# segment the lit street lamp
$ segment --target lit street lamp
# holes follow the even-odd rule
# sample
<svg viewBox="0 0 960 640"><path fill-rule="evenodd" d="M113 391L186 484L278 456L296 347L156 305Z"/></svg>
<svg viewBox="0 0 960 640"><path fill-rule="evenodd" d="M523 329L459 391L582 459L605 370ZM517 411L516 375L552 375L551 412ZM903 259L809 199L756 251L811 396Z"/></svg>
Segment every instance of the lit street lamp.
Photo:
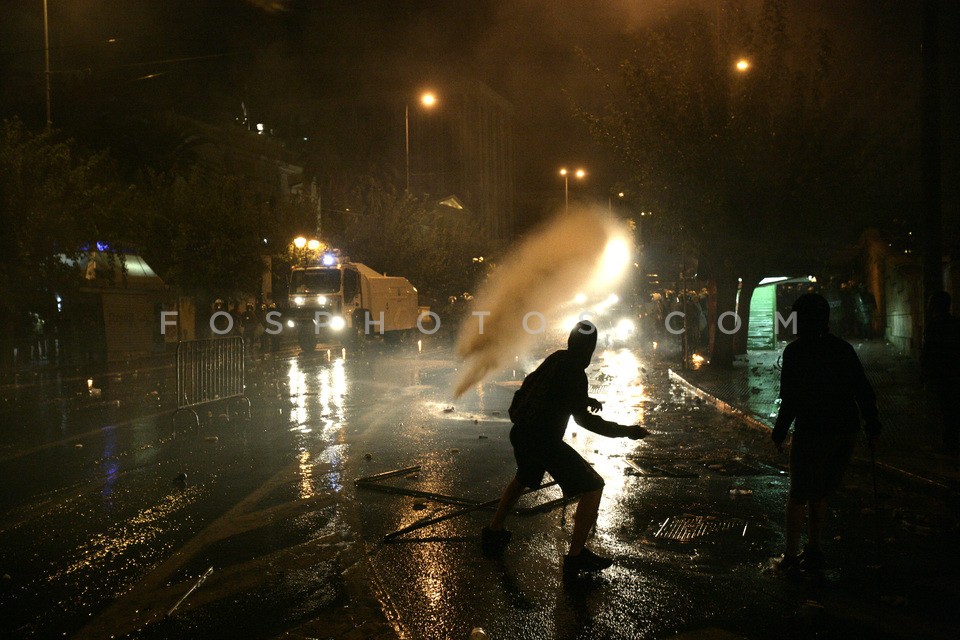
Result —
<svg viewBox="0 0 960 640"><path fill-rule="evenodd" d="M611 216L613 212L612 209L612 193L608 197L608 212ZM622 190L617 193L618 198L621 203L625 197L625 194Z"/></svg>
<svg viewBox="0 0 960 640"><path fill-rule="evenodd" d="M569 213L569 171L565 168L561 168L559 174L564 177L565 208L565 213ZM582 169L577 169L574 174L576 178L583 179L587 173Z"/></svg>
<svg viewBox="0 0 960 640"><path fill-rule="evenodd" d="M312 264L320 257L320 253L328 247L320 240L316 238L307 238L303 236L298 236L292 240L293 247L292 256L295 262L302 265L307 264ZM328 266L324 260L324 265Z"/></svg>
<svg viewBox="0 0 960 640"><path fill-rule="evenodd" d="M750 61L744 58L741 58L736 62L735 67L738 72L744 73L750 69L751 65Z"/></svg>
<svg viewBox="0 0 960 640"><path fill-rule="evenodd" d="M410 136L409 113L409 102L405 106L405 147L406 169L406 193L410 194ZM428 91L422 94L420 98L420 102L422 106L428 109L432 109L437 103L437 96L433 93Z"/></svg>
<svg viewBox="0 0 960 640"><path fill-rule="evenodd" d="M639 246L643 246L643 218L654 215L652 212L641 211L640 214L641 218L638 222L637 231L637 243Z"/></svg>

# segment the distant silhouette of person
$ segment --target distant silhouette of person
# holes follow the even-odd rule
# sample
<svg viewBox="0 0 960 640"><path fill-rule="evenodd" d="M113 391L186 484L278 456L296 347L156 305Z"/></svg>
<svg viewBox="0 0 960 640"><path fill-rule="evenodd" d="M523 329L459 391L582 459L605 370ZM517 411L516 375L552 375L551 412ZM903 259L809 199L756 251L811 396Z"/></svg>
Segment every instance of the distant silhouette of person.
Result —
<svg viewBox="0 0 960 640"><path fill-rule="evenodd" d="M960 409L956 406L960 395L960 319L950 314L951 298L949 294L943 291L931 295L927 308L927 318L921 355L922 381L931 383L937 396L942 415L942 448L944 453L950 455L958 455L958 435L960 435Z"/></svg>
<svg viewBox="0 0 960 640"><path fill-rule="evenodd" d="M213 313L216 315L213 321L213 326L215 330L213 332L213 337L225 335L232 326L229 318L224 314L229 314L227 307L222 299L218 299L214 302Z"/></svg>
<svg viewBox="0 0 960 640"><path fill-rule="evenodd" d="M257 332L257 336L259 344L259 349L261 354L265 354L269 351L270 335L266 332L267 314L270 309L265 301L261 301L257 306L257 315L259 324L259 328Z"/></svg>
<svg viewBox="0 0 960 640"><path fill-rule="evenodd" d="M597 329L592 323L585 321L577 324L568 337L568 349L556 351L545 359L537 369L526 377L520 389L515 394L508 414L514 424L509 435L517 464L516 475L506 488L491 524L482 530L482 543L485 554L497 554L503 551L512 536L511 532L503 528L506 517L525 489L540 487L546 471L559 483L564 496L580 496L574 518L574 528L568 552L563 563L565 574L600 571L612 565L612 560L596 555L584 546L589 532L596 521L604 483L600 475L571 447L562 440L570 416L581 426L602 436L642 438L649 433L641 426L625 426L606 421L589 411L598 412L602 407L600 402L588 396L588 383L585 370L589 365L597 343Z"/></svg>
<svg viewBox="0 0 960 640"><path fill-rule="evenodd" d="M279 331L270 334L269 343L270 341L270 351L272 354L276 354L280 348L281 333ZM276 302L271 302L268 307L268 313L278 313L278 308Z"/></svg>
<svg viewBox="0 0 960 640"><path fill-rule="evenodd" d="M247 304L244 312L241 317L241 322L245 347L248 354L252 354L254 349L254 345L256 334L260 321L255 311L253 304Z"/></svg>
<svg viewBox="0 0 960 640"><path fill-rule="evenodd" d="M829 303L821 295L808 293L798 297L791 310L796 314L798 338L786 347L783 354L780 390L781 403L772 436L774 442L781 451L791 425L795 421L790 450L790 487L786 510L786 550L777 564L778 571L796 573L801 570L815 572L823 568L825 560L821 547L821 537L826 510L826 498L839 487L852 454L863 416L869 445L872 449L881 431L875 395L854 348L847 342L829 333ZM808 518L808 539L803 554L798 553L805 512Z"/></svg>
<svg viewBox="0 0 960 640"><path fill-rule="evenodd" d="M859 335L860 338L869 340L874 338L873 323L873 317L877 307L875 297L868 288L861 284L859 288L856 300L857 306L857 316L860 328Z"/></svg>
<svg viewBox="0 0 960 640"><path fill-rule="evenodd" d="M242 336L243 326L243 313L241 312L239 303L234 303L229 310L229 313L232 318L232 328L230 332L230 336Z"/></svg>
<svg viewBox="0 0 960 640"><path fill-rule="evenodd" d="M46 358L46 344L44 335L45 333L45 322L38 313L30 312L31 348L34 360L38 362Z"/></svg>
<svg viewBox="0 0 960 640"><path fill-rule="evenodd" d="M855 337L857 334L858 323L856 315L856 305L854 287L852 282L845 282L840 284L840 311L841 335L846 338Z"/></svg>

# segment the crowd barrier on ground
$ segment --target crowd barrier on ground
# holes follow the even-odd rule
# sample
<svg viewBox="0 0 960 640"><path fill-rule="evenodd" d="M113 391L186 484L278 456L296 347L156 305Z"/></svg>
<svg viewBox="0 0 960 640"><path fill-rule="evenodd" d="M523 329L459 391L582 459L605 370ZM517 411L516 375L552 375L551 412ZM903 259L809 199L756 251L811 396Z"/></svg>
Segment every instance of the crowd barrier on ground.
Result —
<svg viewBox="0 0 960 640"><path fill-rule="evenodd" d="M196 408L211 403L236 399L246 403L246 415L250 416L251 403L245 395L244 341L241 336L179 342L177 349L177 408L174 414L174 423L179 412L190 412L199 428L200 421ZM230 403L226 402L229 417Z"/></svg>

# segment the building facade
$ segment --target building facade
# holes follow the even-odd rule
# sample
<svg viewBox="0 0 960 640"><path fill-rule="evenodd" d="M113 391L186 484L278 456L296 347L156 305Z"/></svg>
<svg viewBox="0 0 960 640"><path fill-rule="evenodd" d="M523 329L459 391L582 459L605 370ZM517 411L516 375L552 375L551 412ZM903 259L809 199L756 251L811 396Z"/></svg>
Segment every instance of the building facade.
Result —
<svg viewBox="0 0 960 640"><path fill-rule="evenodd" d="M510 102L479 81L445 84L442 91L438 91L436 108L428 109L410 104L410 188L414 195L422 194L439 201L452 196L460 200L473 217L471 223L483 237L493 240L507 240L514 231L516 203L514 132L514 113Z"/></svg>

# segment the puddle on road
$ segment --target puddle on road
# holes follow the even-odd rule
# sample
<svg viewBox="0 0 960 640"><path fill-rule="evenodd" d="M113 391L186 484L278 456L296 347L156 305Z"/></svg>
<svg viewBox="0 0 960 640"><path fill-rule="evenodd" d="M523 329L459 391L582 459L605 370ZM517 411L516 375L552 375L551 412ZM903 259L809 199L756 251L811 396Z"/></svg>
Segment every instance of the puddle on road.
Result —
<svg viewBox="0 0 960 640"><path fill-rule="evenodd" d="M167 524L172 516L197 501L205 490L200 486L189 486L184 489L163 497L157 504L142 510L132 517L111 527L107 532L98 534L78 548L75 553L76 558L60 570L48 574L47 582L55 582L79 571L87 571L102 572L106 562L118 562L131 550L152 544L169 533ZM127 557L123 564L137 564L143 559L139 557Z"/></svg>

